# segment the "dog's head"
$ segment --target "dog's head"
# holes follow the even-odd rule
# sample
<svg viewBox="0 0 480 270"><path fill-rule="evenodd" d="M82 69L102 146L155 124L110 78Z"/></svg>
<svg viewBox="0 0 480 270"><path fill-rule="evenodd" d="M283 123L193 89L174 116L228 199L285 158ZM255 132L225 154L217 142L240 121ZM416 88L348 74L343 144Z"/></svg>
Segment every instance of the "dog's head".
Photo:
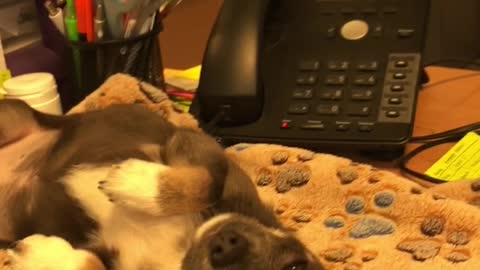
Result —
<svg viewBox="0 0 480 270"><path fill-rule="evenodd" d="M254 220L240 215L230 214L224 214L213 218L202 225L197 231L192 245L183 261L183 270L255 270L259 269L266 270L320 270L324 269L320 264L301 242L292 235L286 232L266 227Z"/></svg>

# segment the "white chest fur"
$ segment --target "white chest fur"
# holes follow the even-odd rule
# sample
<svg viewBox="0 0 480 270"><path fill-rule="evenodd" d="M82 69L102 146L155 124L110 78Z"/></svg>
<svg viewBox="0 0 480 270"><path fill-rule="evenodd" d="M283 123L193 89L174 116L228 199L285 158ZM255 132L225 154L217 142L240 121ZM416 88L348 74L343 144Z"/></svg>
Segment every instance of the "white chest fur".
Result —
<svg viewBox="0 0 480 270"><path fill-rule="evenodd" d="M62 180L66 185L68 193L73 197L78 199L88 214L99 223L100 230L95 237L108 247L114 248L119 252L115 270L140 270L144 269L153 270L173 270L180 269L181 261L200 221L200 217L190 215L170 217L154 217L132 212L116 206L109 201L105 194L98 190L98 182L104 180L111 167L102 167L98 168L86 166L82 166L73 171Z"/></svg>

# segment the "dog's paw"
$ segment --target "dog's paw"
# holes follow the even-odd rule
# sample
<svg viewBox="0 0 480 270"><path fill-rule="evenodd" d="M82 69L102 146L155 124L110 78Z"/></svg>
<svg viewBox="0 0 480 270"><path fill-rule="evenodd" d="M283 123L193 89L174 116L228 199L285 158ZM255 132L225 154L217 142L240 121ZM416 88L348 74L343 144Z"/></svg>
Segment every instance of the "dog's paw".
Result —
<svg viewBox="0 0 480 270"><path fill-rule="evenodd" d="M60 238L41 235L33 235L16 243L16 245L7 251L9 263L7 269L18 270L105 270L105 268L98 258L92 254L84 250L76 250L67 242Z"/></svg>
<svg viewBox="0 0 480 270"><path fill-rule="evenodd" d="M111 202L119 206L123 206L132 209L156 215L161 214L162 210L158 201L159 195L159 183L163 173L169 168L161 164L133 159L131 159L114 166L105 180L99 182L99 188L103 193L107 195Z"/></svg>

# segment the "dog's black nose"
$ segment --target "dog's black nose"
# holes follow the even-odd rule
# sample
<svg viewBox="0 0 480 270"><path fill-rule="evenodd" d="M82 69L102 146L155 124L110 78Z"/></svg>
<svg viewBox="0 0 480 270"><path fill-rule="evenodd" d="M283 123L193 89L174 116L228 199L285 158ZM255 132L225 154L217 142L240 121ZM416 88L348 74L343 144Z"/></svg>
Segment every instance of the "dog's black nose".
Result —
<svg viewBox="0 0 480 270"><path fill-rule="evenodd" d="M211 241L209 246L210 256L210 262L214 268L226 267L235 264L243 259L248 249L248 242L245 237L234 231L230 230L224 230L217 233Z"/></svg>

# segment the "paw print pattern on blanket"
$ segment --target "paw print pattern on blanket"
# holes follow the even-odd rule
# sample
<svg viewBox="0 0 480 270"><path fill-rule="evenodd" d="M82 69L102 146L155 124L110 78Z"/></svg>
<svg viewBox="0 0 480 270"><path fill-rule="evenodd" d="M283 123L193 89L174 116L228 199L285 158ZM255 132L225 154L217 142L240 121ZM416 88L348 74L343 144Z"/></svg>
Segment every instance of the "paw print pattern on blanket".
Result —
<svg viewBox="0 0 480 270"><path fill-rule="evenodd" d="M303 149L275 145L253 144L242 144L227 149L227 154L245 170L255 184L262 200L272 207L282 223L299 237L319 258L329 270L372 270L376 269L405 270L423 269L430 270L460 270L480 269L480 213L472 204L480 204L480 183L449 184L427 188L393 173L333 155L316 153ZM391 264L393 257L396 263Z"/></svg>

